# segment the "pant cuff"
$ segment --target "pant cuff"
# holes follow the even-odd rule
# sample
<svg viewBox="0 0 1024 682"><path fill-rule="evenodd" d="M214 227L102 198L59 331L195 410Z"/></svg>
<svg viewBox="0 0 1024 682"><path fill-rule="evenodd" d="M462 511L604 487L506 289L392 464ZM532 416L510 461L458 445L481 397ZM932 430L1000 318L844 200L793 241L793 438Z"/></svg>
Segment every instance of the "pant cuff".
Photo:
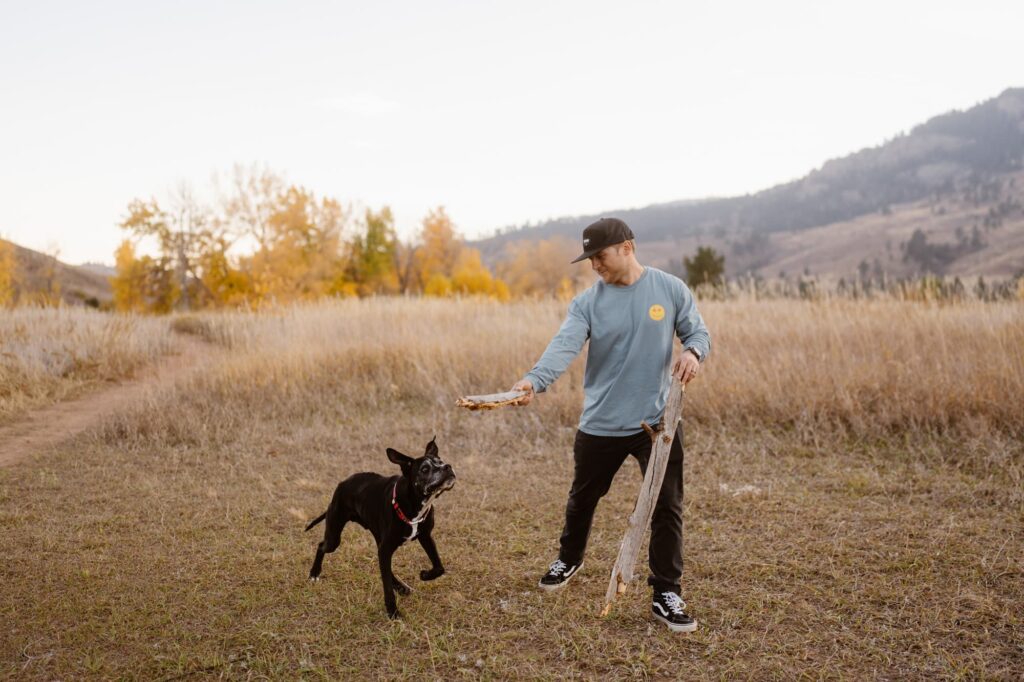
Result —
<svg viewBox="0 0 1024 682"><path fill-rule="evenodd" d="M651 576L647 580L648 585L652 587L653 591L658 592L662 592L671 591L681 595L681 588L680 584L667 581L659 580Z"/></svg>

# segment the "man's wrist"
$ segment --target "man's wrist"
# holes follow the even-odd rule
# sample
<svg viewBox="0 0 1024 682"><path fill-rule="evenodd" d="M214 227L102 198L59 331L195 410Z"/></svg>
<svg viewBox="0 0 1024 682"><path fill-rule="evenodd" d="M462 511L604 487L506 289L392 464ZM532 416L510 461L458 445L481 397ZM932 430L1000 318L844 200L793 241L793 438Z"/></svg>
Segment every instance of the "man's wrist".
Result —
<svg viewBox="0 0 1024 682"><path fill-rule="evenodd" d="M690 352L697 360L699 362L702 360L701 355L699 351L693 347L687 347L684 352Z"/></svg>

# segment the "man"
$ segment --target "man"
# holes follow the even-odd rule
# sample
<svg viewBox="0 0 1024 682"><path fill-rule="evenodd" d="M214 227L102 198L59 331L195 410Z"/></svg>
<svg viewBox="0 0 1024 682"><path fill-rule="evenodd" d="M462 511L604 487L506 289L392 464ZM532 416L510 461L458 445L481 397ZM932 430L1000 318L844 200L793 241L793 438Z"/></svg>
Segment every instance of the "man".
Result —
<svg viewBox="0 0 1024 682"><path fill-rule="evenodd" d="M573 263L589 258L600 279L571 302L565 321L537 363L511 390L529 392L522 404L528 404L536 394L544 391L561 375L590 339L584 382L584 406L574 444L574 477L567 504L559 555L541 579L539 587L548 591L560 588L583 566L583 557L597 503L610 487L611 481L627 456L632 454L645 472L652 445L640 422L656 426L662 417L673 375L686 384L695 377L710 350L710 337L689 289L680 279L656 269L642 266L636 258L634 234L620 219L602 218L583 231L583 252ZM680 593L682 562L683 453L681 428L675 434L664 480L652 517L648 583L653 589L652 614L675 632L693 632L698 624L686 612ZM673 333L681 339L683 350L673 365Z"/></svg>

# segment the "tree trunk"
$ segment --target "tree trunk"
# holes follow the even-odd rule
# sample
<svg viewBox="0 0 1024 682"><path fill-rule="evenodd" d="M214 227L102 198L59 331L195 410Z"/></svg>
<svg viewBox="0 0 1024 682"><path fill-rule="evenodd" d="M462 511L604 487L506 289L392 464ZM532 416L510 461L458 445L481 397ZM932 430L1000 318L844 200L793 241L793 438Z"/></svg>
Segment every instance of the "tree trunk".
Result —
<svg viewBox="0 0 1024 682"><path fill-rule="evenodd" d="M624 593L633 576L634 569L644 536L650 525L655 505L662 486L673 439L681 419L684 387L677 378L673 378L660 429L656 431L644 422L642 426L652 439L652 447L646 471L635 507L628 520L628 527L621 544L618 556L612 570L602 615L607 615L617 594Z"/></svg>
<svg viewBox="0 0 1024 682"><path fill-rule="evenodd" d="M176 267L180 291L180 295L177 306L178 310L183 310L187 311L191 309L188 287L188 261L185 251L184 238L182 234L179 234L177 240L177 260Z"/></svg>

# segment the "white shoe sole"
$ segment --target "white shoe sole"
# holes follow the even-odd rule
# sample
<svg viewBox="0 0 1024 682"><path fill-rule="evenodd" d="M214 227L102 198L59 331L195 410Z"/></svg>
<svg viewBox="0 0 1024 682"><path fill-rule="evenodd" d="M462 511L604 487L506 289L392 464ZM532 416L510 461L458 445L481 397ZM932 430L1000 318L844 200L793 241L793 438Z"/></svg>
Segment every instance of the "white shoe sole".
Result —
<svg viewBox="0 0 1024 682"><path fill-rule="evenodd" d="M653 612L652 613L653 617L666 625L670 631L675 632L683 632L681 633L693 632L697 630L697 623L695 620L692 624L684 625L676 624L672 623L667 619Z"/></svg>
<svg viewBox="0 0 1024 682"><path fill-rule="evenodd" d="M537 583L539 588L545 591L555 591L562 588L577 574L578 574L583 567L584 563L582 561L573 573L560 583L552 585L545 584L542 582Z"/></svg>

